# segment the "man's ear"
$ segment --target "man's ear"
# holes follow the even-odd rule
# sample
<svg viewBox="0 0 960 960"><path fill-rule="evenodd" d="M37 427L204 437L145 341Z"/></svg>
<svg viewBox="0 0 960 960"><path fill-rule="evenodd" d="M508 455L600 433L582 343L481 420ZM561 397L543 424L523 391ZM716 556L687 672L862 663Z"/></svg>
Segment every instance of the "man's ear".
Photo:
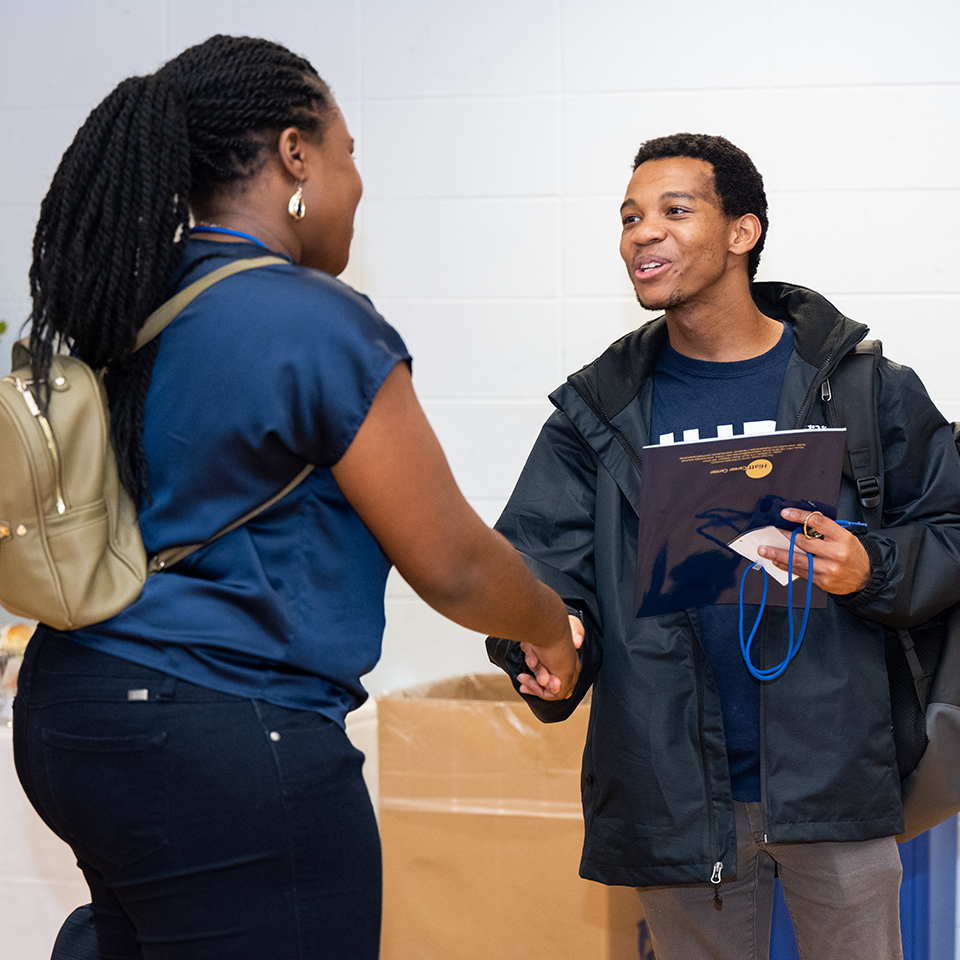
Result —
<svg viewBox="0 0 960 960"><path fill-rule="evenodd" d="M732 224L732 232L730 252L744 255L754 248L762 235L762 227L758 218L753 213L748 213L734 220Z"/></svg>

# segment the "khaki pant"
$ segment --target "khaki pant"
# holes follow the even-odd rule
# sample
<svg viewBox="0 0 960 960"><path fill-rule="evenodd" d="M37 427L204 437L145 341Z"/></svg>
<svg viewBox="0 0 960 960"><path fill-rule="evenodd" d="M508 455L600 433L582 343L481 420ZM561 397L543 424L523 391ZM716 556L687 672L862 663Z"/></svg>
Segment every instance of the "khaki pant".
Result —
<svg viewBox="0 0 960 960"><path fill-rule="evenodd" d="M902 960L899 914L899 891L902 869L894 837L866 841L774 844L762 842L760 803L735 803L738 856L738 874L720 885L721 906L716 903L712 884L641 888L638 892L650 930L656 960L769 960L774 875L777 870L795 929L801 960Z"/></svg>

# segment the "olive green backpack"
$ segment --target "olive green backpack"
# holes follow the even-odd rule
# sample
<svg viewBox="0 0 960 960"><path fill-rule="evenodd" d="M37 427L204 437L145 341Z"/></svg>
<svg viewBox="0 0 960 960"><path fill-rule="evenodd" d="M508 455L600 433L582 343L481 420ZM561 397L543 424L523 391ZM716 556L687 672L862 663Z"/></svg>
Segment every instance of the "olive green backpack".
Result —
<svg viewBox="0 0 960 960"><path fill-rule="evenodd" d="M97 623L114 615L139 597L147 578L248 521L280 499L314 468L308 465L274 497L219 530L203 542L171 547L148 559L144 549L133 504L120 482L110 436L108 404L102 376L76 357L60 354L53 357L49 376L50 398L46 415L39 408L28 346L22 341L13 346L12 372L0 381L0 603L9 613L67 630ZM158 335L195 297L220 280L240 271L287 261L275 256L236 260L208 274L167 301L147 319L134 347L136 351Z"/></svg>

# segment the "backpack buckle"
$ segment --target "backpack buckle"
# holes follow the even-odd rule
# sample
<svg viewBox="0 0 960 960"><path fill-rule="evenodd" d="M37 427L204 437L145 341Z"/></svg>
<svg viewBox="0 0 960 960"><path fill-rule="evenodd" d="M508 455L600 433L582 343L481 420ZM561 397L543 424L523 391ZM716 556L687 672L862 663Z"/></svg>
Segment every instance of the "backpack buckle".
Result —
<svg viewBox="0 0 960 960"><path fill-rule="evenodd" d="M879 482L877 477L872 476L857 479L858 498L862 506L866 508L874 508L880 505L881 499Z"/></svg>

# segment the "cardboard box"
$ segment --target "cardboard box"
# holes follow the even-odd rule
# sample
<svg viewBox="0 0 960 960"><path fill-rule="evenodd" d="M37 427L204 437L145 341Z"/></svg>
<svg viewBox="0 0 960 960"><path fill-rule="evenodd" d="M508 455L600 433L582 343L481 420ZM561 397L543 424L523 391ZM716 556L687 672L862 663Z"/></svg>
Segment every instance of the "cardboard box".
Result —
<svg viewBox="0 0 960 960"><path fill-rule="evenodd" d="M578 877L583 828L579 786L581 757L590 709L584 703L565 723L541 724L502 674L479 674L433 683L378 698L380 817L384 862L383 960L611 960L638 960L641 909L633 889L594 884Z"/></svg>

